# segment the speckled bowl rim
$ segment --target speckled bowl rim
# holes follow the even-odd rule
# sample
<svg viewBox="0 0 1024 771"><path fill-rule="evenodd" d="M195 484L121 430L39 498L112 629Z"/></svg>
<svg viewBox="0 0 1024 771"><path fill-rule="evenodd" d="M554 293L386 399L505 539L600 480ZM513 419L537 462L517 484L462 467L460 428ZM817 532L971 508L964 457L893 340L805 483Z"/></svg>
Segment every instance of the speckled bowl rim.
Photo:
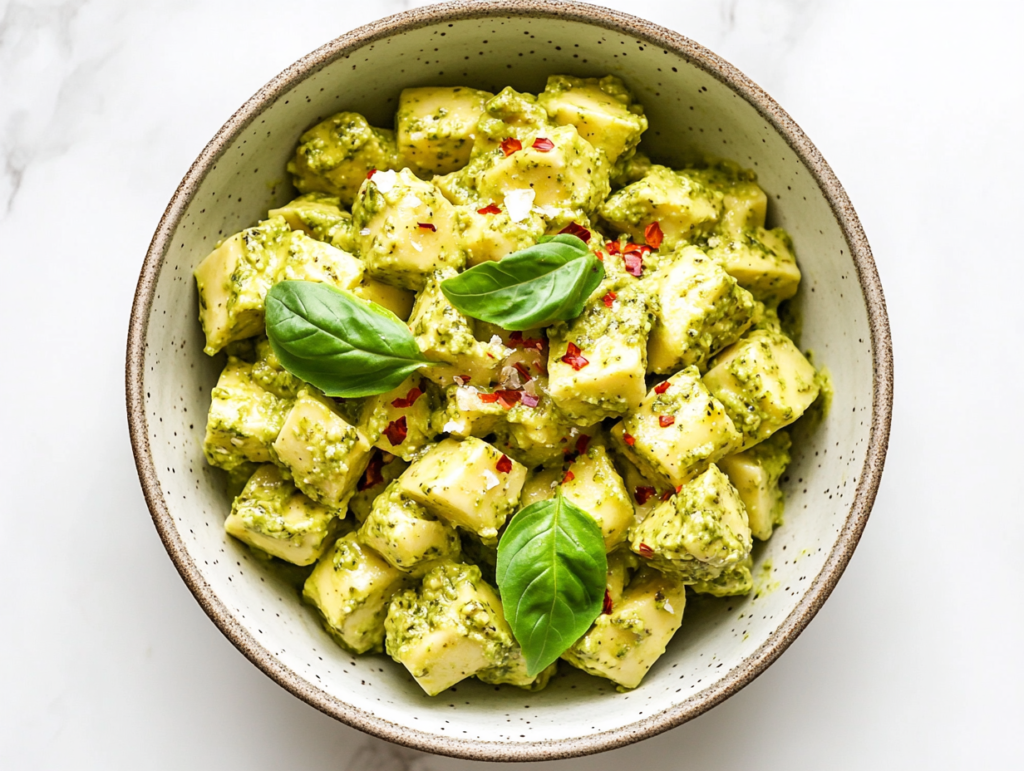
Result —
<svg viewBox="0 0 1024 771"><path fill-rule="evenodd" d="M640 18L595 5L557 0L462 0L410 10L370 23L334 40L296 62L261 89L228 120L189 169L164 212L148 250L134 298L127 345L126 390L130 436L141 485L156 528L174 564L198 602L226 637L255 665L289 691L328 715L367 733L412 748L474 760L505 761L551 760L585 755L624 746L658 734L694 718L741 690L780 656L816 614L842 575L865 527L881 479L890 430L893 386L892 343L882 289L866 236L845 191L820 153L786 112L756 84L723 59L688 38ZM620 727L580 738L518 743L467 740L432 734L384 720L339 700L284 665L237 621L233 614L207 584L183 542L166 504L150 449L143 382L146 333L159 273L173 234L198 187L221 154L265 108L296 83L366 44L410 30L449 21L509 15L571 20L627 34L671 50L733 89L779 132L813 176L826 197L850 247L868 313L873 356L873 390L870 441L853 502L838 539L821 570L797 605L763 645L712 686L666 710Z"/></svg>

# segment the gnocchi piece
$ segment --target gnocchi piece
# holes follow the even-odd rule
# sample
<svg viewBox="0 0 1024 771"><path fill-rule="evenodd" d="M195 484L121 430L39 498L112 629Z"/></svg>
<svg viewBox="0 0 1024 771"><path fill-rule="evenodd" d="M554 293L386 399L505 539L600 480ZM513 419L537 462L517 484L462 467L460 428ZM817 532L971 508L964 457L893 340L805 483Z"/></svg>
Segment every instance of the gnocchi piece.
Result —
<svg viewBox="0 0 1024 771"><path fill-rule="evenodd" d="M424 87L404 89L400 95L396 118L398 150L404 160L415 170L431 174L446 174L460 169L468 162L474 145L477 126L487 100L494 96L490 93L465 87Z"/></svg>
<svg viewBox="0 0 1024 771"><path fill-rule="evenodd" d="M782 430L775 433L768 439L743 452L726 456L717 462L738 492L747 512L752 535L760 540L768 540L772 534L774 527L782 524L784 496L778 484L791 459L789 452L791 441L787 432Z"/></svg>
<svg viewBox="0 0 1024 771"><path fill-rule="evenodd" d="M407 469L399 479L402 492L435 514L477 535L486 542L495 542L499 530L516 507L526 475L526 468L482 440L471 436L462 440L446 439L434 446Z"/></svg>
<svg viewBox="0 0 1024 771"><path fill-rule="evenodd" d="M630 548L652 567L689 584L699 581L713 581L748 558L752 547L751 534L742 500L725 475L713 463L705 472L680 488L670 499L662 503L631 532Z"/></svg>
<svg viewBox="0 0 1024 771"><path fill-rule="evenodd" d="M816 399L820 389L814 368L786 335L768 330L757 330L721 352L710 362L710 368L703 378L704 385L721 403L734 424L743 436L742 446L738 450L748 449L798 419Z"/></svg>
<svg viewBox="0 0 1024 771"><path fill-rule="evenodd" d="M393 130L371 127L363 116L352 112L341 112L311 127L301 136L293 158L288 164L287 169L300 193L320 192L338 197L342 204L351 206L368 173L374 170L382 171L402 168Z"/></svg>
<svg viewBox="0 0 1024 771"><path fill-rule="evenodd" d="M439 519L402 493L397 481L391 483L384 492L377 497L368 516L359 530L359 539L372 548L396 568L416 576L422 575L441 562L447 560L458 560L460 555L460 542L454 526Z"/></svg>
<svg viewBox="0 0 1024 771"><path fill-rule="evenodd" d="M336 541L333 547L319 561L305 582L302 597L319 612L326 630L345 648L354 652L381 651L383 647L388 606L395 593L405 588L411 582L407 574L393 567L372 549L359 541L357 533L353 532Z"/></svg>
<svg viewBox="0 0 1024 771"><path fill-rule="evenodd" d="M269 217L282 216L293 231L302 231L314 239L325 242L350 253L356 250L354 225L350 213L341 209L340 199L336 196L315 192L300 196L282 207L270 210Z"/></svg>
<svg viewBox="0 0 1024 771"><path fill-rule="evenodd" d="M721 262L723 268L758 300L765 303L776 304L795 295L802 277L793 252L791 238L781 229L768 230L758 228L737 233L730 233L710 237L708 256Z"/></svg>
<svg viewBox="0 0 1024 771"><path fill-rule="evenodd" d="M306 497L289 481L284 478L280 469L271 463L260 467L249 480L242 492L235 500L224 526L226 532L243 542L275 557L300 566L310 565L318 559L342 524L346 512L319 504Z"/></svg>

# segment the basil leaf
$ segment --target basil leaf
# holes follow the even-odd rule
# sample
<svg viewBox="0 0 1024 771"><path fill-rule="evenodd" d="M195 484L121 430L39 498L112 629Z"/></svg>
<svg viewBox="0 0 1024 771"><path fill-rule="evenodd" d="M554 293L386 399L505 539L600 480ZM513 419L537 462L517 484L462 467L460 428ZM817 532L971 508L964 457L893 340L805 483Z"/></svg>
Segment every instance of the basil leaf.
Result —
<svg viewBox="0 0 1024 771"><path fill-rule="evenodd" d="M496 572L504 613L523 652L529 676L534 676L553 662L584 634L602 610L606 584L607 561L601 529L591 516L563 497L560 491L556 498L528 505L514 516L499 543Z"/></svg>
<svg viewBox="0 0 1024 771"><path fill-rule="evenodd" d="M415 370L433 364L424 358L407 326L396 316L381 306L325 284L305 281L283 281L273 286L266 296L266 326L271 347L287 371L320 389L329 396L358 397L384 393L396 387Z"/></svg>
<svg viewBox="0 0 1024 771"><path fill-rule="evenodd" d="M586 301L604 278L604 267L582 240L573 235L563 234L548 238L535 245L505 257L500 261L486 261L440 283L442 291L451 304L466 316L496 324L507 330L523 331L574 318L580 314Z"/></svg>

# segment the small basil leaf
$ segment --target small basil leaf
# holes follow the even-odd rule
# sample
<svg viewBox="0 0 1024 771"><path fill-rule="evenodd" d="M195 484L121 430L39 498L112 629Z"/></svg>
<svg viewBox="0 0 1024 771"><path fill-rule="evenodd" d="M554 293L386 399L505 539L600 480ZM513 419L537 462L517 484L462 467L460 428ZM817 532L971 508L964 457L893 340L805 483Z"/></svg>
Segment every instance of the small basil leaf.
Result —
<svg viewBox="0 0 1024 771"><path fill-rule="evenodd" d="M602 610L606 584L607 561L601 529L592 517L563 497L560 492L555 498L529 505L515 515L499 542L496 575L505 615L523 651L529 676L534 676L553 662L584 634Z"/></svg>
<svg viewBox="0 0 1024 771"><path fill-rule="evenodd" d="M561 234L499 260L484 262L442 282L441 287L443 293L456 309L469 317L496 324L510 331L522 331L572 319L580 314L586 301L604 278L604 267L582 240L573 235Z"/></svg>
<svg viewBox="0 0 1024 771"><path fill-rule="evenodd" d="M396 387L415 370L433 364L424 358L407 326L395 315L377 304L362 300L351 293L320 283L301 281L284 281L273 286L266 296L266 326L271 347L287 371L320 389L329 396L360 397L387 392Z"/></svg>

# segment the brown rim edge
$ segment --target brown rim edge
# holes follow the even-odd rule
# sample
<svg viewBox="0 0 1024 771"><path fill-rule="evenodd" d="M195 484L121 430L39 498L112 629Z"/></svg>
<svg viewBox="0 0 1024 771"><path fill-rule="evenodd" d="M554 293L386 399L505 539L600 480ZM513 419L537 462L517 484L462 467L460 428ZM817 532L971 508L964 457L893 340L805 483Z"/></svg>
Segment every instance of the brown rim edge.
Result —
<svg viewBox="0 0 1024 771"><path fill-rule="evenodd" d="M695 718L745 687L776 660L814 617L841 577L863 532L881 480L890 430L893 392L892 343L883 292L866 236L844 189L815 146L784 110L763 90L722 58L682 35L639 18L599 6L557 0L458 0L399 13L353 30L300 59L257 92L222 127L191 166L173 196L158 225L144 261L134 299L127 342L126 393L130 438L142 489L159 535L179 574L215 625L249 660L288 691L328 715L362 731L411 748L472 760L507 761L552 760L586 755L621 747L663 732ZM155 289L169 241L185 209L213 163L260 112L306 76L362 46L391 35L440 22L495 16L532 16L570 20L628 34L677 53L734 90L777 129L815 179L829 203L850 248L869 315L874 372L870 442L852 505L835 547L800 602L763 645L712 686L669 709L617 729L565 740L517 743L473 741L438 736L401 726L341 702L282 664L245 629L210 588L187 551L167 507L151 455L143 385L146 332Z"/></svg>

